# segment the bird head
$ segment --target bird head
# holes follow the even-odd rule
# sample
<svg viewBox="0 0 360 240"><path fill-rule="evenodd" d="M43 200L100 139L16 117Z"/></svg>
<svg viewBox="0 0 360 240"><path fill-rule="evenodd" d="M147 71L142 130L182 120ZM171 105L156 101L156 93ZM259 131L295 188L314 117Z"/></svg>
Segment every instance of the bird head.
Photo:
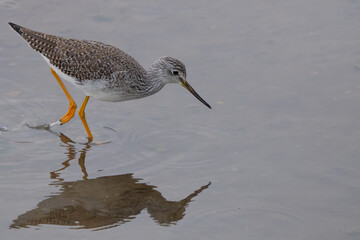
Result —
<svg viewBox="0 0 360 240"><path fill-rule="evenodd" d="M162 57L155 61L151 68L152 71L157 73L158 77L165 83L163 84L170 83L176 83L181 85L186 89L193 95L201 102L206 106L211 109L211 106L203 99L200 96L191 86L186 79L186 69L184 64L180 61L174 58L168 57Z"/></svg>

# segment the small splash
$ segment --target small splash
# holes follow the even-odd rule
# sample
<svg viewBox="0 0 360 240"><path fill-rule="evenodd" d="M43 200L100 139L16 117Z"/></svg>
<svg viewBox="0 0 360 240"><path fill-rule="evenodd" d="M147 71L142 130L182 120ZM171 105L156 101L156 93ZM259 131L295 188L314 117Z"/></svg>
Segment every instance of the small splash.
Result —
<svg viewBox="0 0 360 240"><path fill-rule="evenodd" d="M107 141L101 141L95 140L92 142L88 144L91 146L99 146L111 143L112 141L111 140Z"/></svg>
<svg viewBox="0 0 360 240"><path fill-rule="evenodd" d="M43 130L50 130L51 125L47 123L38 125L36 126L32 126L26 123L25 125L30 128L32 129Z"/></svg>
<svg viewBox="0 0 360 240"><path fill-rule="evenodd" d="M60 120L55 122L54 122L50 124L49 123L49 127L51 127L57 125L61 125L61 121Z"/></svg>
<svg viewBox="0 0 360 240"><path fill-rule="evenodd" d="M0 126L0 131L5 132L7 132L11 130L5 126Z"/></svg>

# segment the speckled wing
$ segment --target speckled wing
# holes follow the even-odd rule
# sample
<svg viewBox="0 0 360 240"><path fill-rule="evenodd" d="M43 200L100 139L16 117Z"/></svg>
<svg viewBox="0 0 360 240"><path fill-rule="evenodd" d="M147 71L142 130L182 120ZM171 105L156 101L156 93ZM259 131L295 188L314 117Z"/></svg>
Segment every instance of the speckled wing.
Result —
<svg viewBox="0 0 360 240"><path fill-rule="evenodd" d="M113 78L114 75L119 76L119 73L126 73L126 75L134 77L134 80L143 76L146 72L138 62L130 56L121 50L110 45L95 41L68 39L31 30L12 23L8 23L29 43L29 45L34 49L48 59L51 64L55 66L67 75L74 77L79 84L83 81L89 80L108 79Z"/></svg>

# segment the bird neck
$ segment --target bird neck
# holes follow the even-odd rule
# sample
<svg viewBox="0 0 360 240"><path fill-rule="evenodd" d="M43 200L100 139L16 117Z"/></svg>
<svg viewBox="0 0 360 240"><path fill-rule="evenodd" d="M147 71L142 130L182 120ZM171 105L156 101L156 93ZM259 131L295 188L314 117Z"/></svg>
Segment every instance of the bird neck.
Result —
<svg viewBox="0 0 360 240"><path fill-rule="evenodd" d="M146 90L149 94L153 94L159 91L165 86L166 82L165 82L163 77L160 75L158 71L154 71L153 67L152 69L151 67L147 72L146 74L144 83L146 84Z"/></svg>

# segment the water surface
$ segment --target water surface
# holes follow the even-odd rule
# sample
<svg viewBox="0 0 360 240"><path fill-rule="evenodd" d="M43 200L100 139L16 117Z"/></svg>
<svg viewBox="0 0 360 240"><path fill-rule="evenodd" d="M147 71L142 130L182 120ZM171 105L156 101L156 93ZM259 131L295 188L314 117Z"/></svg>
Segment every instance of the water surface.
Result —
<svg viewBox="0 0 360 240"><path fill-rule="evenodd" d="M0 239L111 239L120 237L129 239L360 239L360 156L359 152L360 136L360 0L270 1L87 1L44 1L2 0L0 4L0 191ZM209 110L179 85L170 85L151 97L134 101L115 103L102 102L91 99L86 109L87 120L95 138L92 144L88 142L81 122L77 116L65 125L43 130L28 127L54 122L66 112L68 103L46 63L7 25L9 21L40 31L72 38L98 40L118 47L130 54L147 69L157 57L167 55L181 59L187 66L188 80L194 88L214 109ZM85 96L67 83L78 106Z"/></svg>

